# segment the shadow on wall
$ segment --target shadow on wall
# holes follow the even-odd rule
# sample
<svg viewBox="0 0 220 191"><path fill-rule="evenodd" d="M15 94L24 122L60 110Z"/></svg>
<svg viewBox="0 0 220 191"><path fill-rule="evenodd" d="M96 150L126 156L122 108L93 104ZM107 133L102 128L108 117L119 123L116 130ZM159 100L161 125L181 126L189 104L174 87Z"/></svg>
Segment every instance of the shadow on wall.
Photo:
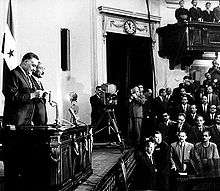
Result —
<svg viewBox="0 0 220 191"><path fill-rule="evenodd" d="M71 75L67 73L67 74L63 76L62 84L62 88L63 106L63 118L67 120L70 120L71 117L69 112L68 111L71 105L70 99L70 95L69 97L70 92L74 92L77 93L78 96L77 103L76 103L79 107L79 114L78 112L79 119L87 124L90 124L90 112L91 112L89 100L90 96L89 94L85 94L85 88L83 84L76 81L76 78L72 77L71 76Z"/></svg>

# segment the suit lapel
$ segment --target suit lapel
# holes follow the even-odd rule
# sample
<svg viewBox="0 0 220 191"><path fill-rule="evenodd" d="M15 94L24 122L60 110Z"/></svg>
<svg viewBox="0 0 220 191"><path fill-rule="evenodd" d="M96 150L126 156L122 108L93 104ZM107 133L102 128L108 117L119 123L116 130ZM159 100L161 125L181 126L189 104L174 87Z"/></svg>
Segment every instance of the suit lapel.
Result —
<svg viewBox="0 0 220 191"><path fill-rule="evenodd" d="M20 67L17 67L16 69L18 73L17 73L21 80L23 79L23 80L30 89L31 87L31 85L28 79L28 78L23 72Z"/></svg>

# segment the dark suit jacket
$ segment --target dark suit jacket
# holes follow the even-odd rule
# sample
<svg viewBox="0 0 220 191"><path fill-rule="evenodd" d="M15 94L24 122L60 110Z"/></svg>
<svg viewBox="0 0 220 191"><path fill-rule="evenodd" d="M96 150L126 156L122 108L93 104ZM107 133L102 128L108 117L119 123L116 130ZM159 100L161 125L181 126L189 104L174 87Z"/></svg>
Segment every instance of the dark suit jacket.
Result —
<svg viewBox="0 0 220 191"><path fill-rule="evenodd" d="M103 100L95 94L96 95L91 96L90 98L91 110L92 108L91 115L91 123L92 125L96 125L97 123L103 115L104 114L104 110L105 106Z"/></svg>
<svg viewBox="0 0 220 191"><path fill-rule="evenodd" d="M172 128L169 129L168 136L169 134L168 138L169 136L168 140L169 138L169 143L172 143L178 140L177 133L178 131L179 133L178 125L177 123L173 125ZM187 134L187 138L188 136L187 140L190 139L191 139L191 126L187 123L185 122L182 127L181 131L185 131Z"/></svg>
<svg viewBox="0 0 220 191"><path fill-rule="evenodd" d="M196 112L194 119L191 113L187 113L186 117L186 121L189 125L194 126L196 123L196 119L198 115Z"/></svg>
<svg viewBox="0 0 220 191"><path fill-rule="evenodd" d="M19 66L12 70L10 74L11 74L10 79L6 85L6 90L4 93L5 99L4 116L3 118L4 124L11 124L19 126L20 125L31 125L32 118L34 111L34 105L33 100L30 99L30 93L33 93L34 91L30 82L28 78L23 72Z"/></svg>
<svg viewBox="0 0 220 191"><path fill-rule="evenodd" d="M200 103L197 107L197 113L198 113L204 117L205 120L206 118L210 108L210 106L208 103L206 113L203 109L203 105L201 104Z"/></svg>
<svg viewBox="0 0 220 191"><path fill-rule="evenodd" d="M211 126L210 126L209 130L211 135L211 140L210 141L215 143L217 145L218 149L219 152L220 150L220 132L217 128L215 124Z"/></svg>
<svg viewBox="0 0 220 191"><path fill-rule="evenodd" d="M154 100L153 109L154 113L157 117L161 118L161 117L164 112L168 112L168 102L165 97L164 101L163 102L159 96L155 98Z"/></svg>
<svg viewBox="0 0 220 191"><path fill-rule="evenodd" d="M175 124L177 123L171 120L167 123L169 124L165 124L164 122L160 122L158 125L157 130L159 130L162 134L163 140L169 144L171 143L170 140L169 136L169 132L172 131L174 124Z"/></svg>
<svg viewBox="0 0 220 191"><path fill-rule="evenodd" d="M212 101L208 104L210 105L214 105L218 106L220 103L219 97L215 94L213 92L212 97ZM208 97L208 93L206 96Z"/></svg>
<svg viewBox="0 0 220 191"><path fill-rule="evenodd" d="M202 12L201 8L197 7L196 8L192 7L189 9L189 14L192 22L193 21L198 21L198 19L202 17Z"/></svg>
<svg viewBox="0 0 220 191"><path fill-rule="evenodd" d="M187 140L190 142L194 144L199 143L197 142L202 142L203 138L203 131L208 129L208 128L207 126L203 126L202 130L201 132L197 126L192 126L191 131L191 135L190 140Z"/></svg>
<svg viewBox="0 0 220 191"><path fill-rule="evenodd" d="M210 11L209 14L207 10L203 10L205 11L202 11L202 18L204 22L213 22L214 20L214 16L213 11Z"/></svg>
<svg viewBox="0 0 220 191"><path fill-rule="evenodd" d="M211 115L210 112L208 112L205 119L205 124L209 126L213 125L215 123L215 119L216 113L214 115L214 119L211 119Z"/></svg>
<svg viewBox="0 0 220 191"><path fill-rule="evenodd" d="M47 122L47 115L46 106L46 102L45 98L35 98L33 99L34 103L35 109L32 121L33 121L34 125L45 125ZM36 80L32 75L32 82L34 85L35 90L44 90L42 83L39 81L38 83Z"/></svg>
<svg viewBox="0 0 220 191"><path fill-rule="evenodd" d="M143 151L139 151L136 153L136 157L137 165L135 177L136 189L144 190L153 189L155 188L156 180L156 175L155 168L156 170L154 163L153 165L147 154Z"/></svg>

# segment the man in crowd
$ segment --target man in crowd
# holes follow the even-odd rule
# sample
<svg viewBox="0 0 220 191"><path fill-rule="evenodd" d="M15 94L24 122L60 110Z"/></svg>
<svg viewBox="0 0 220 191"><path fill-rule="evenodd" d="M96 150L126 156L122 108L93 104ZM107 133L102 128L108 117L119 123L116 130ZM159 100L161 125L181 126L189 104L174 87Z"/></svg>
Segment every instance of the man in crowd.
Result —
<svg viewBox="0 0 220 191"><path fill-rule="evenodd" d="M163 138L161 132L157 131L154 134L154 139L156 144L153 155L154 160L156 169L157 169L157 186L159 190L167 191L169 190L169 186L170 160L170 150L169 146L165 141L164 143Z"/></svg>
<svg viewBox="0 0 220 191"><path fill-rule="evenodd" d="M186 132L182 131L178 132L178 141L171 144L171 165L172 163L171 169L177 172L189 172L190 165L193 164L190 162L195 162L199 159L198 158L195 154L194 149L194 145L186 141L187 137ZM193 165L194 167L194 164Z"/></svg>
<svg viewBox="0 0 220 191"><path fill-rule="evenodd" d="M197 110L197 108L195 104L191 104L193 105L190 105L190 109L188 113L186 115L186 122L190 125L192 126L196 124L196 119L198 115Z"/></svg>
<svg viewBox="0 0 220 191"><path fill-rule="evenodd" d="M149 140L145 140L144 143L143 148L139 151L136 152L136 158L137 164L135 178L136 189L139 190L148 190L155 189L156 187L156 175L157 171L154 160L154 156L153 155L155 147L155 143L153 139L147 139Z"/></svg>
<svg viewBox="0 0 220 191"><path fill-rule="evenodd" d="M4 94L5 98L5 103L4 112L3 123L6 124L16 125L17 127L23 125L32 125L32 118L35 111L34 103L34 99L37 98L41 98L43 93L43 91L41 90L35 89L31 79L32 72L35 71L38 64L39 60L38 56L35 54L30 52L30 53L25 54L22 59L21 64L11 71L11 79L7 82Z"/></svg>
<svg viewBox="0 0 220 191"><path fill-rule="evenodd" d="M198 4L197 0L193 0L191 1L192 5L192 6L189 10L190 21L201 21L202 16L202 12L201 8L197 7L197 2Z"/></svg>
<svg viewBox="0 0 220 191"><path fill-rule="evenodd" d="M142 129L143 109L143 105L145 104L145 99L142 95L141 97L139 89L136 85L131 91L131 95L129 101L129 120L128 135L128 139L131 145L136 146L140 145Z"/></svg>
<svg viewBox="0 0 220 191"><path fill-rule="evenodd" d="M196 123L193 127L192 125L191 133L191 136L189 141L194 144L202 141L203 137L203 133L207 128L208 130L208 126L205 126L204 124L205 122L203 116L198 115L196 119Z"/></svg>
<svg viewBox="0 0 220 191"><path fill-rule="evenodd" d="M219 106L220 102L218 95L216 95L213 91L213 87L212 86L208 86L207 89L207 95L206 95L208 99L208 104L210 105L214 105Z"/></svg>
<svg viewBox="0 0 220 191"><path fill-rule="evenodd" d="M218 149L219 152L220 150L220 113L217 113L215 119L215 124L211 126L210 127L209 129L211 137L211 141L213 142L217 145Z"/></svg>
<svg viewBox="0 0 220 191"><path fill-rule="evenodd" d="M91 96L90 98L91 110L92 108L91 115L91 125L95 127L103 114L104 114L104 110L105 106L103 97L102 94L103 96L103 91L101 87L102 86L97 86L95 91L95 95Z"/></svg>
<svg viewBox="0 0 220 191"><path fill-rule="evenodd" d="M186 22L189 18L189 14L188 10L184 8L184 2L185 4L184 0L180 0L179 2L180 8L176 9L175 13L175 17L176 17L178 23L182 23Z"/></svg>
<svg viewBox="0 0 220 191"><path fill-rule="evenodd" d="M171 120L170 119L170 115L166 112L162 114L163 118L163 119L158 125L158 126L157 130L161 132L163 139L163 140L169 144L171 143L170 140L169 136L169 132L172 131L173 127L174 129L174 124L175 124L177 123Z"/></svg>
<svg viewBox="0 0 220 191"><path fill-rule="evenodd" d="M217 145L215 143L211 142L210 141L211 138L210 133L208 130L204 130L203 133L203 137L202 141L196 144L195 146L195 150L201 160L206 159L215 159L219 158L219 154L218 152Z"/></svg>
<svg viewBox="0 0 220 191"><path fill-rule="evenodd" d="M206 2L205 6L206 8L202 13L202 18L204 22L213 22L214 20L214 16L213 11L210 10L211 4L210 2Z"/></svg>
<svg viewBox="0 0 220 191"><path fill-rule="evenodd" d="M215 118L217 113L217 109L216 105L211 105L209 109L209 111L207 115L205 120L206 120L205 124L209 126L214 124L215 122Z"/></svg>
<svg viewBox="0 0 220 191"><path fill-rule="evenodd" d="M219 0L219 5L213 9L214 20L215 22L219 22L220 20L220 2Z"/></svg>

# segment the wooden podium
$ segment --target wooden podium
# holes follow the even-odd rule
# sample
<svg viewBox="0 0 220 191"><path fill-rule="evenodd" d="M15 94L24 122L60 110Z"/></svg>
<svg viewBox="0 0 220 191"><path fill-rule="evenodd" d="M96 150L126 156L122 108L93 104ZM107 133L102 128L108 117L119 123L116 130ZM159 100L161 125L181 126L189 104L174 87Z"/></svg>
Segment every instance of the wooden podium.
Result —
<svg viewBox="0 0 220 191"><path fill-rule="evenodd" d="M92 172L92 135L90 134L90 130L88 126L78 126L74 127L70 126L46 125L48 126L32 126L16 127L16 130L13 130L5 128L3 135L3 146L5 154L4 160L5 164L7 182L9 187L14 186L23 190L41 190L66 191L71 190L88 177Z"/></svg>

